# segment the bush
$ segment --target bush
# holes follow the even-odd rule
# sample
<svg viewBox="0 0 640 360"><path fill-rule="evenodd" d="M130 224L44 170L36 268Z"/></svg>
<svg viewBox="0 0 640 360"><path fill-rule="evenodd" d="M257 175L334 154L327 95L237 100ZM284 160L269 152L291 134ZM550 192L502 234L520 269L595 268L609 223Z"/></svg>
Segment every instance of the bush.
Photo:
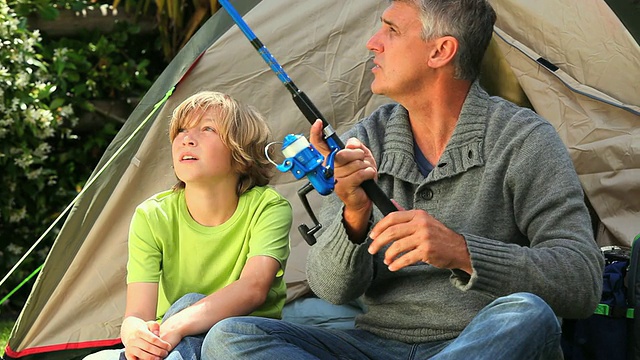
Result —
<svg viewBox="0 0 640 360"><path fill-rule="evenodd" d="M0 237L9 241L0 251L0 262L4 274L18 260L35 240L33 236L35 229L43 229L55 216L48 207L49 203L57 204L69 196L57 185L59 178L54 159L50 156L53 148L52 144L72 138L71 128L77 120L72 107L62 99L52 95L56 88L41 55L37 50L41 38L38 31L31 32L26 29L24 19L19 19L5 2L0 2L0 38L5 39L0 48L0 56L3 60L0 71L0 166L3 170L0 176L0 197L4 200L0 209ZM50 194L50 199L33 196L44 192ZM0 295L6 294L9 289L1 289ZM26 267L31 267L32 259L25 263ZM18 282L9 280L8 285ZM47 253L46 247L40 251Z"/></svg>
<svg viewBox="0 0 640 360"><path fill-rule="evenodd" d="M0 186L0 236L3 242L0 252L0 276L4 276L44 232L81 189L102 154L122 124L106 119L84 133L77 131L80 116L95 110L92 102L96 99L120 99L141 97L165 65L161 56L154 55L154 40L141 40L136 25L122 23L110 34L84 32L75 38L50 39L27 27L25 9L39 9L50 16L56 15L55 7L45 0L25 0L8 5L0 0L0 57L4 60L0 66ZM56 228L0 289L0 300L43 262L56 233ZM29 286L12 296L12 301L0 307L6 313L20 309L29 292ZM84 4L74 0L74 7Z"/></svg>

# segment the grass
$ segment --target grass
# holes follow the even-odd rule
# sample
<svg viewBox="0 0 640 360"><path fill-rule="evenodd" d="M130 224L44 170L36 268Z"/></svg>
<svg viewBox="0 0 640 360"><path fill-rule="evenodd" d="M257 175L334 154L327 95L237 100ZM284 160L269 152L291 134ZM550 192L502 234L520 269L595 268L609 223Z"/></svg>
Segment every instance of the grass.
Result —
<svg viewBox="0 0 640 360"><path fill-rule="evenodd" d="M0 320L0 356L4 355L6 345L13 327L14 323L13 321L5 320Z"/></svg>

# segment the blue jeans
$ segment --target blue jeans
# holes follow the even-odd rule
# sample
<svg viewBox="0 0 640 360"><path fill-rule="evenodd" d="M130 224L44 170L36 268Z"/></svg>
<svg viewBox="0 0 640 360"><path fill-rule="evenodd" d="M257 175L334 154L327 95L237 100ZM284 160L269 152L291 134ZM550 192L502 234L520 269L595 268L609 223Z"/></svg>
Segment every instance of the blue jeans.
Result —
<svg viewBox="0 0 640 360"><path fill-rule="evenodd" d="M188 336L182 339L180 343L175 347L165 359L172 360L199 360L203 341L205 334L195 336ZM163 320L194 304L205 296L201 294L194 293L190 293L185 295L172 304L163 317ZM104 350L88 356L83 360L126 360L125 355L125 349L119 350Z"/></svg>
<svg viewBox="0 0 640 360"><path fill-rule="evenodd" d="M557 318L549 306L537 296L527 293L517 293L497 299L480 311L460 335L453 340L411 344L383 338L366 331L357 329L346 330L321 328L265 318L249 317L228 318L216 324L208 333L202 346L202 360L219 359L370 359L488 359L494 360L553 359L563 359L560 344L561 327Z"/></svg>
<svg viewBox="0 0 640 360"><path fill-rule="evenodd" d="M165 359L168 360L199 360L203 341L205 334L194 336L188 336L182 339L178 345L173 349ZM192 305L201 299L205 297L205 295L194 293L188 293L183 296L174 303L172 304L163 317L163 321L182 310ZM119 360L126 360L123 349Z"/></svg>
<svg viewBox="0 0 640 360"><path fill-rule="evenodd" d="M184 337L180 342L170 353L165 359L168 360L199 360L203 341L205 334L199 334L201 335L189 336ZM182 310L192 305L205 297L205 295L194 293L188 293L183 296L173 304L172 304L163 317L163 321Z"/></svg>

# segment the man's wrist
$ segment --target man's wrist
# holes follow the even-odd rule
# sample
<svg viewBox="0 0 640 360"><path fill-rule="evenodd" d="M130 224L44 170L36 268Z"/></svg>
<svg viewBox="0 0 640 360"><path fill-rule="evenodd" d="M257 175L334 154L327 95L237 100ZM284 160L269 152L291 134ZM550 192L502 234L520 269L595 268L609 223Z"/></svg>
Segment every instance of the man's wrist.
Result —
<svg viewBox="0 0 640 360"><path fill-rule="evenodd" d="M345 206L343 210L343 224L350 240L354 243L359 244L364 242L368 233L372 220L372 205L370 202L366 209L350 209Z"/></svg>

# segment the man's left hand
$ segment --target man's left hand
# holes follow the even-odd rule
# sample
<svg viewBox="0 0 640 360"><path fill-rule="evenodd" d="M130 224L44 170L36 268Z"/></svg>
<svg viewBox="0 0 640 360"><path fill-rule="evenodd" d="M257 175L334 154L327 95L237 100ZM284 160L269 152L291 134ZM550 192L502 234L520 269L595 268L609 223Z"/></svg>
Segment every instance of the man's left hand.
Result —
<svg viewBox="0 0 640 360"><path fill-rule="evenodd" d="M396 203L400 211L390 213L374 226L369 236L373 240L368 250L371 254L375 254L383 247L390 244L384 255L384 262L388 267L390 271L397 271L407 266L422 261L438 268L459 269L471 274L472 270L470 257L464 237L450 229L423 210L404 210Z"/></svg>

